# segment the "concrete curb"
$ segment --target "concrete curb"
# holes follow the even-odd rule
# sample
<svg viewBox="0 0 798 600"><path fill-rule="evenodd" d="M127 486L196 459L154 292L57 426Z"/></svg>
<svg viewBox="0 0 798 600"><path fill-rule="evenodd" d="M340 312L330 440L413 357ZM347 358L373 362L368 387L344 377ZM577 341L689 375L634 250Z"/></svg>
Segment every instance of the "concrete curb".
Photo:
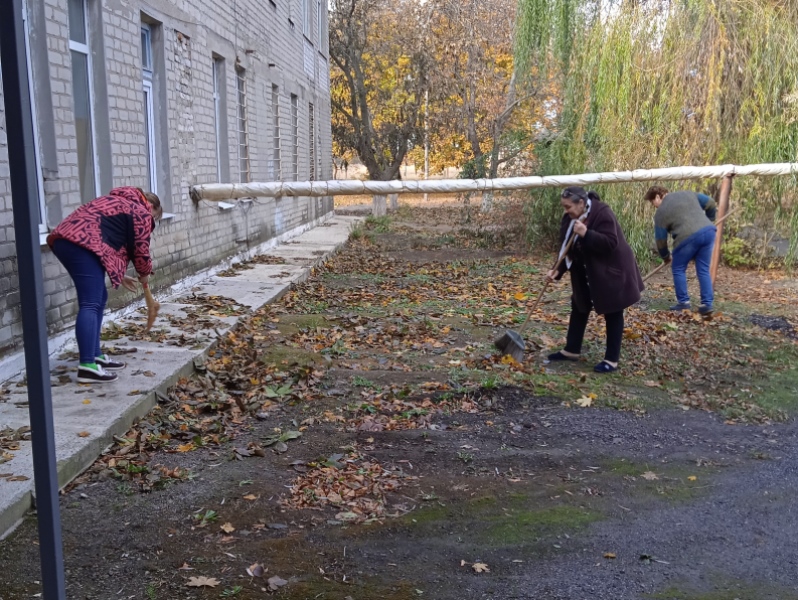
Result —
<svg viewBox="0 0 798 600"><path fill-rule="evenodd" d="M209 354L217 345L220 337L235 326L242 317L229 317L220 320L207 342L192 348L167 348L160 344L136 341L134 346L143 351L129 357L128 368L120 374L120 382L106 386L86 387L67 384L53 389L53 404L56 423L56 438L59 484L65 486L92 464L113 441L113 437L126 433L133 424L156 406L158 394L163 394L181 378L194 373L194 361ZM202 292L230 297L254 310L280 299L295 285L307 280L313 270L336 253L347 242L352 226L362 219L352 217L334 217L324 224L296 237L291 243L271 248L268 254L278 256L285 255L286 264L262 265L229 278L211 277L198 285ZM21 521L34 503L33 474L30 442L25 442L10 462L0 465L0 472L28 476L28 481L10 482L0 478L0 539L8 535ZM7 426L17 428L27 424L28 412L14 407L21 402L15 397L15 404L0 404L0 428ZM137 395L123 396L120 392L137 384L147 390ZM161 313L178 312L186 305L164 303ZM145 367L154 375L153 379L143 378L134 367ZM247 303L233 295L236 291L243 292ZM62 359L55 359L51 367L66 364ZM25 392L14 392L15 396L28 398ZM87 397L77 407L76 397ZM286 270L294 272L285 277Z"/></svg>

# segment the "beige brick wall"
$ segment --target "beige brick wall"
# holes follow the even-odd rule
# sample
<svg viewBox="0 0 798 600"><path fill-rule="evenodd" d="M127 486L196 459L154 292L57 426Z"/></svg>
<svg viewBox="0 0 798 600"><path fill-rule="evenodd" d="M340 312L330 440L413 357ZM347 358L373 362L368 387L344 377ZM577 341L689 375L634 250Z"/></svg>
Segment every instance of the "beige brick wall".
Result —
<svg viewBox="0 0 798 600"><path fill-rule="evenodd" d="M317 42L316 0L310 0L311 22L309 39L303 33L302 0L158 0L147 2L115 0L87 0L94 75L95 145L100 164L101 193L111 186L146 186L148 181L140 38L142 19L151 25L154 31L156 154L159 165L159 192L172 218L164 220L153 235L152 249L156 264L155 286L162 287L332 211L332 199L297 198L259 199L223 211L209 201L194 205L187 194L191 185L218 181L213 86L213 56L223 58L226 136L221 145L229 164L226 180L239 181L236 66L245 69L250 181L269 181L273 152L272 85L278 85L283 179L291 178L292 137L290 95L297 94L299 111L299 180L309 178L309 103L315 105L316 179L332 179L329 91L318 75L326 76L327 44ZM72 71L68 35L68 0L46 0L39 5L30 0L32 60L40 147L47 149L41 163L49 228L80 204L77 145L75 136ZM0 103L0 357L22 347L18 285L3 108ZM43 247L44 290L48 324L53 332L70 327L76 311L76 296L71 281L47 247ZM111 294L110 306L119 307L131 298L116 291Z"/></svg>

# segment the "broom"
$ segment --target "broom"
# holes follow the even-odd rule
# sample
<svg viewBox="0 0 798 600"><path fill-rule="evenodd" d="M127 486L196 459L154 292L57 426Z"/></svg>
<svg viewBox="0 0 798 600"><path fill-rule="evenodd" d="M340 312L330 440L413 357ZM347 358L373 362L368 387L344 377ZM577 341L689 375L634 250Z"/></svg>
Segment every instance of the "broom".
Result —
<svg viewBox="0 0 798 600"><path fill-rule="evenodd" d="M525 350L525 343L522 334L527 325L530 320L532 313L535 312L548 288L550 281L547 279L534 304L531 309L527 312L526 318L518 331L509 330L494 342L494 346L504 355L508 355L518 362L523 361ZM563 251L552 268L552 270L557 270L569 251L577 235L573 234L569 240Z"/></svg>
<svg viewBox="0 0 798 600"><path fill-rule="evenodd" d="M150 289L149 284L143 284L144 293L147 310L147 323L145 331L149 331L153 325L160 309L160 303L155 300Z"/></svg>

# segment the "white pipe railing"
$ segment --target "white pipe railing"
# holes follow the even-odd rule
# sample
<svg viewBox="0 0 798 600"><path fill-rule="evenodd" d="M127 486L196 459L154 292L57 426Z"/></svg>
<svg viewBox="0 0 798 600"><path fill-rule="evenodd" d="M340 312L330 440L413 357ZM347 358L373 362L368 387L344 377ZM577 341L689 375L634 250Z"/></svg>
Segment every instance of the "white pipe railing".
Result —
<svg viewBox="0 0 798 600"><path fill-rule="evenodd" d="M730 175L739 176L780 176L798 174L798 163L774 163L751 165L683 166L679 167L568 175L538 176L488 179L400 180L383 181L337 180L327 181L228 183L206 184L191 187L190 194L194 202L204 199L214 201L253 197L311 196L318 197L341 195L371 195L382 198L387 195L411 193L428 193L497 192L553 187L653 181L705 179L720 178Z"/></svg>

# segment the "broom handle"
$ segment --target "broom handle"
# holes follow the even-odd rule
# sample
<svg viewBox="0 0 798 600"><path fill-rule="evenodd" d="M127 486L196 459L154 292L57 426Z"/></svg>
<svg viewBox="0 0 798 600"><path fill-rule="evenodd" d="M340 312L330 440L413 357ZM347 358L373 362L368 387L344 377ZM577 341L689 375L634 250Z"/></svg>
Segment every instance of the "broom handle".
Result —
<svg viewBox="0 0 798 600"><path fill-rule="evenodd" d="M527 313L526 318L519 329L518 334L522 333L529 321L533 313L539 305L551 282L547 279L535 302L532 307ZM556 270L565 258L573 243L578 234L573 233L562 254L558 258L551 270Z"/></svg>
<svg viewBox="0 0 798 600"><path fill-rule="evenodd" d="M643 278L643 282L647 281L650 278L657 273L662 269L669 263L664 262L658 266L651 271ZM723 217L718 220L713 224L717 226L733 213L739 209L736 206L735 208L726 213Z"/></svg>

